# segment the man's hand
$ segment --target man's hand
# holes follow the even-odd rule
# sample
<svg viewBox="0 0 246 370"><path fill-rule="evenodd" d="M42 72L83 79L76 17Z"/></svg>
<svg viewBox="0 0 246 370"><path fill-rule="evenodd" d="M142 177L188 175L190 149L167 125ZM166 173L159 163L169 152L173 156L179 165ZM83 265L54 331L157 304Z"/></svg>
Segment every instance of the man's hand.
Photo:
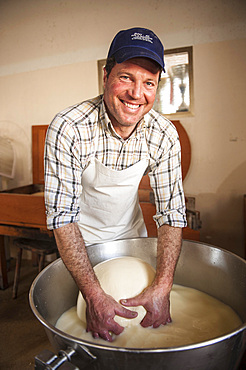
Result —
<svg viewBox="0 0 246 370"><path fill-rule="evenodd" d="M138 306L142 305L146 310L147 312L141 323L143 327L153 326L155 329L161 325L164 325L171 322L170 309L170 292L173 284L173 280L175 269L180 253L182 241L182 229L169 226L170 225L163 225L158 230L157 255L157 265L155 278L152 284L136 297L120 301L125 306Z"/></svg>
<svg viewBox="0 0 246 370"><path fill-rule="evenodd" d="M144 327L154 326L152 327L157 329L160 325L164 325L171 322L170 309L169 293L165 294L156 287L154 286L150 286L137 296L133 298L121 300L121 303L127 306L131 306L133 307L142 305L146 310L147 312L140 324Z"/></svg>
<svg viewBox="0 0 246 370"><path fill-rule="evenodd" d="M125 329L117 323L114 319L115 315L117 315L129 319L133 319L138 315L136 311L131 311L125 308L120 304L114 300L111 296L106 294L103 292L95 296L89 301L87 301L86 315L87 323L87 332L91 331L94 338L98 338L100 337L107 341L112 342L113 338L111 332L118 336Z"/></svg>

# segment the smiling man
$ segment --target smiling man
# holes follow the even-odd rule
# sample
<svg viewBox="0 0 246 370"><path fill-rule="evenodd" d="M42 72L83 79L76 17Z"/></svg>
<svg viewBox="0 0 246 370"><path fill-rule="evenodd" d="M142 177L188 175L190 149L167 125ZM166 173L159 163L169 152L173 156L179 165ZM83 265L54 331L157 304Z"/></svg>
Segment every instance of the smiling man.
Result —
<svg viewBox="0 0 246 370"><path fill-rule="evenodd" d="M150 30L142 28L134 28L118 32L111 44L104 72L104 94L100 96L73 106L56 115L48 129L45 147L45 199L48 229L53 229L60 254L67 268L72 275L87 304L87 328L95 338L99 337L112 342L111 333L120 334L124 329L113 320L115 315L133 319L137 314L126 307L143 305L147 312L141 323L143 327L153 326L155 328L171 322L169 297L176 265L180 253L182 237L182 228L186 226L184 195L182 185L180 144L176 130L170 122L152 109L161 72L164 68L164 48L158 37ZM147 170L155 197L156 207L155 219L158 230L157 257L157 266L156 275L152 285L138 296L117 302L103 291L95 275L86 251L87 245L126 238L147 237L147 233L138 199L138 187L143 175Z"/></svg>
<svg viewBox="0 0 246 370"><path fill-rule="evenodd" d="M125 139L129 137L136 126L144 116L152 107L154 103L160 72L160 68L156 63L149 59L140 57L142 58L133 58L119 64L116 64L108 76L105 69L104 82L105 91L104 96L104 100L107 112L116 132Z"/></svg>

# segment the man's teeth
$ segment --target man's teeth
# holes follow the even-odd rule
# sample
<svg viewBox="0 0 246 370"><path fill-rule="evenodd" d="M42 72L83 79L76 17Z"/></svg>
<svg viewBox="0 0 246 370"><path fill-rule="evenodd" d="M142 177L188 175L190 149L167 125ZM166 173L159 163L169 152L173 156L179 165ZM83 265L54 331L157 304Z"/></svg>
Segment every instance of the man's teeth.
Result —
<svg viewBox="0 0 246 370"><path fill-rule="evenodd" d="M124 105L132 109L136 109L139 108L140 105L138 104L139 105L134 104L130 104L130 103L124 101L124 103L123 101Z"/></svg>

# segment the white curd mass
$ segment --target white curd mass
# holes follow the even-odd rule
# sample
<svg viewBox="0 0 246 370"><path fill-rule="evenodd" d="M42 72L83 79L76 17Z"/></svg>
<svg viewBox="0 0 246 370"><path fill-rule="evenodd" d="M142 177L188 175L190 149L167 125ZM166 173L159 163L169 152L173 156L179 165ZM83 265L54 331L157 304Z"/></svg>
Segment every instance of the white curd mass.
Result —
<svg viewBox="0 0 246 370"><path fill-rule="evenodd" d="M115 320L126 329L118 336L113 336L114 341L111 343L106 342L102 339L94 339L91 334L86 332L86 321L85 312L86 304L81 294L78 295L77 306L73 307L64 313L57 321L56 327L66 333L78 338L92 342L110 345L119 347L136 348L161 348L166 347L181 346L204 341L226 334L234 330L242 324L241 320L235 312L228 306L216 299L198 290L174 284L170 296L170 306L172 323L160 327L156 329L150 328L143 328L140 323L146 312L142 306L130 308L138 312L138 316L133 319L125 319L115 315ZM100 263L94 267L95 272L104 291L118 301L124 298L130 298L135 296L145 289L153 281L155 274L155 270L147 263L137 258L131 257L120 257Z"/></svg>
<svg viewBox="0 0 246 370"><path fill-rule="evenodd" d="M146 287L152 283L155 275L155 270L147 263L139 259L131 257L121 257L102 262L95 266L94 270L97 277L103 290L114 298L118 303L121 299L134 297L143 291ZM133 319L127 319L119 316L115 316L115 321L124 327L128 327L139 324L142 320L146 313L146 310L141 306L136 307L127 307L132 310L138 312L138 316ZM77 304L77 316L86 324L86 318L85 314L86 308L86 304L80 292L79 294Z"/></svg>

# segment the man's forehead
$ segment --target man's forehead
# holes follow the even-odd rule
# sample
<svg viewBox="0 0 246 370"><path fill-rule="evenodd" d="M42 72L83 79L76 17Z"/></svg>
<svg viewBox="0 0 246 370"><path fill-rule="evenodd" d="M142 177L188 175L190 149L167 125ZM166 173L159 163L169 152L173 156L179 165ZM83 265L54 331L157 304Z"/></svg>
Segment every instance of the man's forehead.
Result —
<svg viewBox="0 0 246 370"><path fill-rule="evenodd" d="M133 65L136 66L138 66L147 70L154 74L158 74L156 73L160 72L160 68L158 64L152 60L148 58L138 57L134 58L133 58L121 63L117 63L115 64L119 67L122 67L122 69L126 69Z"/></svg>

